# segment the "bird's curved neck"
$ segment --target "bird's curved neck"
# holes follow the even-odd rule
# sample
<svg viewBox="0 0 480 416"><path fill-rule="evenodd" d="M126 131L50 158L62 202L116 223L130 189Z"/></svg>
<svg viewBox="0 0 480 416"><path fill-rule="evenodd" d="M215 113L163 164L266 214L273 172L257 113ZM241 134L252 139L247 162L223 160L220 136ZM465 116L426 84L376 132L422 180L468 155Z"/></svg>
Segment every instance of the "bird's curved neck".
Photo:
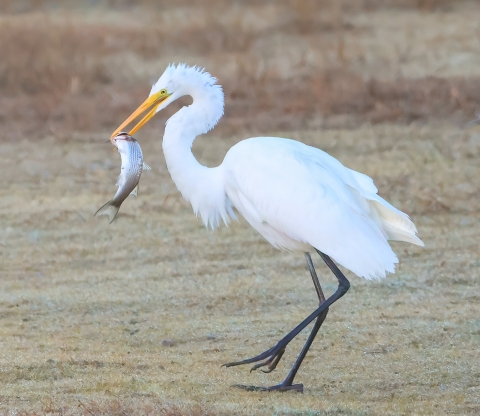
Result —
<svg viewBox="0 0 480 416"><path fill-rule="evenodd" d="M230 210L224 189L222 171L221 167L209 168L200 164L192 153L191 148L196 136L208 132L217 122L223 113L223 99L220 108L206 98L196 99L195 98L190 106L184 107L168 120L165 130L163 142L163 149L167 166L172 178L178 189L186 200L190 201L196 214L201 216L204 223L214 228L218 225L221 219L227 224L229 218L228 211Z"/></svg>

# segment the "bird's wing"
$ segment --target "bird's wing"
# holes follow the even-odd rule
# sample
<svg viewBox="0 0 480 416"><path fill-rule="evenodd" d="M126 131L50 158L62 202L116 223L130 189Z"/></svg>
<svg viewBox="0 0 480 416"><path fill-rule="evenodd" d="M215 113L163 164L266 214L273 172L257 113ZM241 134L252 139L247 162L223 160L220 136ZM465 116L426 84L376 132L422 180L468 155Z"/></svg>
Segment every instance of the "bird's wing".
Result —
<svg viewBox="0 0 480 416"><path fill-rule="evenodd" d="M326 153L316 148L300 144L298 151L301 152L304 158L315 164L320 164L328 170L333 173L349 188L349 192L356 200L359 206L361 206L364 213L374 220L379 228L389 240L393 240L409 242L421 246L425 245L417 236L417 230L414 224L410 219L408 215L396 208L377 194L378 190L370 177L366 175L343 166L339 161Z"/></svg>
<svg viewBox="0 0 480 416"><path fill-rule="evenodd" d="M385 271L394 272L394 265L398 260L387 242L386 235L370 216L368 204L352 192L353 186L376 193L373 181L365 175L356 176L335 159L324 152L295 141L273 138L256 138L242 141L231 149L225 159L227 189L235 190L255 209L262 221L293 239L310 245L330 256L340 264L357 274L366 278L380 278L385 276Z"/></svg>

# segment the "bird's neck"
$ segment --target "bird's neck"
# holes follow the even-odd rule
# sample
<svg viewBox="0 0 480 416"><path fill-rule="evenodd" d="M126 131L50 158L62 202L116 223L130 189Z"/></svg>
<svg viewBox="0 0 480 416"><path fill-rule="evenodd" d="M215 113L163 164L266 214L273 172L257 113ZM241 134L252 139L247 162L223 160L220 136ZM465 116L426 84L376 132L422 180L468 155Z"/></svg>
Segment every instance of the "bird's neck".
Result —
<svg viewBox="0 0 480 416"><path fill-rule="evenodd" d="M196 214L200 215L205 225L215 228L221 220L228 224L231 209L228 199L225 194L221 166L216 168L209 168L200 164L192 153L191 149L196 136L207 132L216 124L223 112L223 101L220 111L214 112L211 103L207 103L194 99L193 104L180 110L167 121L163 142L163 149L167 166L173 181L184 198L190 202Z"/></svg>

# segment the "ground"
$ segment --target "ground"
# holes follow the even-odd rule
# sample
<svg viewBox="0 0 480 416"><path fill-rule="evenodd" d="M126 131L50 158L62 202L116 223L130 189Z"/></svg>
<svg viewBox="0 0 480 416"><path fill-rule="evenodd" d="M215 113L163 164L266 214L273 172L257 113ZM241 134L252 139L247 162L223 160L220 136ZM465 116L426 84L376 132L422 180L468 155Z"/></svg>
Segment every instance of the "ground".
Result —
<svg viewBox="0 0 480 416"><path fill-rule="evenodd" d="M127 47L138 50L118 52L113 39L103 52L117 65L122 57L128 68L105 73L106 80L80 67L79 80L57 65L36 68L42 76L64 74L68 82L49 96L47 83L30 92L29 75L0 70L1 114L0 164L3 184L0 193L0 414L108 415L141 414L190 415L347 415L474 414L480 412L479 225L480 128L465 128L465 123L480 107L477 59L479 6L469 2L428 1L405 3L349 11L327 9L341 22L316 32L287 24L280 6L263 5L251 12L245 7L227 15L228 25L263 33L245 46L234 35L225 35L217 51L210 51L225 30L209 13L170 5L156 14L164 19L159 32L188 16L200 26L206 15L214 37L209 46L182 44L177 36L160 44L135 43L139 22L149 21L140 4L97 13L81 9L57 10L46 2L34 10L6 10L0 30L37 29L36 19L73 23L72 32L84 23L107 32L130 13L137 17L113 34L132 35ZM391 243L400 260L396 273L379 282L367 282L344 270L352 285L348 294L333 306L296 379L305 385L305 394L244 392L229 386L236 384L273 385L283 380L307 336L305 331L291 344L276 372L249 372L249 367L222 368L223 363L256 355L274 344L316 307L316 295L302 255L277 252L242 220L213 231L205 228L177 192L169 176L161 151L162 117L137 135L151 170L142 176L139 197L127 199L111 226L105 217L92 216L114 193L120 158L105 141L109 133L140 103L150 81L169 60L179 60L178 55L196 52L214 75L226 77L227 114L217 129L195 142L194 152L202 163L214 167L235 142L257 133L289 137L323 149L350 167L370 175L384 197L412 217L426 248L400 243ZM235 81L243 64L235 60L235 53L249 63L255 52L264 72L261 76L247 66L242 79L251 81L253 92ZM296 39L304 42L309 70L289 79L293 66ZM332 294L337 282L320 259L314 258L326 294ZM326 94L333 100L311 101L290 95L296 86L306 94L313 85L319 89L309 100ZM315 10L295 2L298 20ZM270 15L283 24L281 32L266 26ZM324 56L313 47L315 40L325 42ZM159 61L148 47L163 47ZM280 53L282 46L288 52L285 61ZM135 57L143 63L135 71ZM317 109L307 114L310 102ZM392 48L383 42L390 36ZM321 81L315 85L316 70Z"/></svg>

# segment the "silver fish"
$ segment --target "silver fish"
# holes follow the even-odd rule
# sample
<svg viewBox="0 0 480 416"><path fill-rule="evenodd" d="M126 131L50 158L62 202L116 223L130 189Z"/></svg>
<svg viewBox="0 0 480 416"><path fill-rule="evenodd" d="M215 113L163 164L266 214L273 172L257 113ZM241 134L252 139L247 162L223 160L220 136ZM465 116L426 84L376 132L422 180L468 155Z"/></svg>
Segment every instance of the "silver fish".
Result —
<svg viewBox="0 0 480 416"><path fill-rule="evenodd" d="M112 223L116 216L123 201L131 194L137 196L138 192L138 185L143 170L150 170L151 168L143 162L143 156L141 148L136 139L125 132L119 132L111 141L117 149L121 156L121 172L118 178L116 185L118 189L114 197L99 209L94 216L104 215L108 215L109 223Z"/></svg>

